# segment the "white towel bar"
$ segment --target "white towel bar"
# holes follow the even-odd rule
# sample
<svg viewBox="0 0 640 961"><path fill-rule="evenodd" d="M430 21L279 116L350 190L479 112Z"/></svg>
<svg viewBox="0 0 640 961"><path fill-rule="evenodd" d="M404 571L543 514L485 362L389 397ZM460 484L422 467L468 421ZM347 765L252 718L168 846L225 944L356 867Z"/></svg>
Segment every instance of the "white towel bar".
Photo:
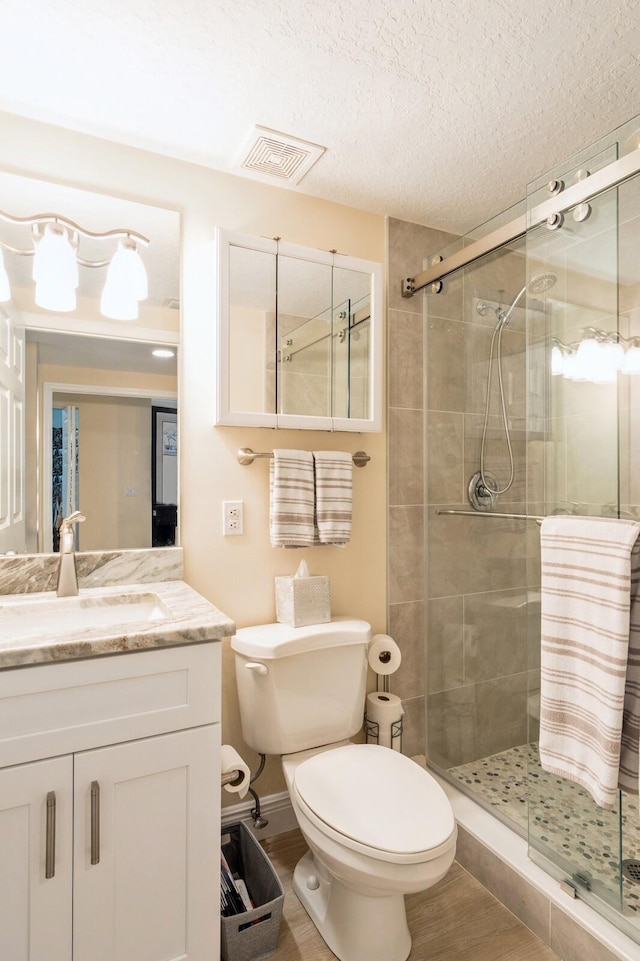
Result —
<svg viewBox="0 0 640 961"><path fill-rule="evenodd" d="M240 448L237 453L237 460L243 466L247 466L253 463L254 458L273 458L273 452L255 452L250 448ZM357 451L352 455L352 459L355 466L364 468L371 459L369 455L363 451Z"/></svg>

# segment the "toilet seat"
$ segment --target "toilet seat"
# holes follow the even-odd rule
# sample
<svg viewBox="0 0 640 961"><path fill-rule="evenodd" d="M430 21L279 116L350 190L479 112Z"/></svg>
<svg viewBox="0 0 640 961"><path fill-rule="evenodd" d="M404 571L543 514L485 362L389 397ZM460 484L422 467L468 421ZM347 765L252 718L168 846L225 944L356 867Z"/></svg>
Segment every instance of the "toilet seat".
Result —
<svg viewBox="0 0 640 961"><path fill-rule="evenodd" d="M325 834L347 847L376 859L398 863L415 863L435 859L455 844L456 830L454 817L447 795L426 770L400 753L377 745L350 744L316 754L301 762L295 771L292 787L295 799L302 812Z"/></svg>

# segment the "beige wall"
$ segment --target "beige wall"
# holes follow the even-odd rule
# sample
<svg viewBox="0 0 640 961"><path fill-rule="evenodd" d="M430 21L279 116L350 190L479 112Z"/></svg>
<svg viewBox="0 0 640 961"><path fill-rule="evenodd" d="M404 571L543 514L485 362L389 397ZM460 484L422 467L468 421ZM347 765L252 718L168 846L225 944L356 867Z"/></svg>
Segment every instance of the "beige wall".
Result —
<svg viewBox="0 0 640 961"><path fill-rule="evenodd" d="M257 235L280 236L291 242L383 262L385 254L385 223L382 217L277 188L0 113L5 169L175 209L181 212L183 241L180 360L181 542L185 549L185 579L241 626L274 620L274 575L292 573L304 555L312 572L330 575L333 613L347 613L368 619L376 632L386 630L386 433L356 434L240 428L214 428L215 358L215 314L214 228L218 226ZM265 460L244 468L237 464L236 450L243 445L264 452L276 446L314 449L367 450L372 459L367 468L354 471L353 538L347 548L330 547L291 552L270 548L268 530L268 468ZM242 747L232 661L226 641L224 654L223 738L241 749L251 764L256 757ZM244 500L246 533L241 537L221 537L221 500ZM285 789L278 763L270 761L258 787L265 793Z"/></svg>

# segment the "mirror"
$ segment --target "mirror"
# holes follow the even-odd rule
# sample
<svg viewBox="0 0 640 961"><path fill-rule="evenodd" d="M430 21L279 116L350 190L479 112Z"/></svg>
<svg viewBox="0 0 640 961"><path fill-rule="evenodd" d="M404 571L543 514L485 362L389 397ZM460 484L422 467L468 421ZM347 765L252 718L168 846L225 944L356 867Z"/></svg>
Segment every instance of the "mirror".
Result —
<svg viewBox="0 0 640 961"><path fill-rule="evenodd" d="M77 527L77 550L105 550L174 545L178 540L177 354L179 341L179 256L180 216L176 212L0 172L0 245L11 294L0 306L0 552L56 551L59 522L72 510L81 509L88 519ZM79 281L75 309L50 309L38 304L39 297L32 277L34 255L17 252L30 249L39 229L30 220L43 212L54 212L87 230L71 240L77 245ZM118 321L104 315L104 285L119 238L90 236L125 229L150 240L140 253L148 278L148 297L138 303L135 318ZM27 218L29 223L13 223L16 218Z"/></svg>
<svg viewBox="0 0 640 961"><path fill-rule="evenodd" d="M219 230L217 237L218 287L218 371L217 424L355 431L381 430L382 356L382 272L380 264L285 243Z"/></svg>

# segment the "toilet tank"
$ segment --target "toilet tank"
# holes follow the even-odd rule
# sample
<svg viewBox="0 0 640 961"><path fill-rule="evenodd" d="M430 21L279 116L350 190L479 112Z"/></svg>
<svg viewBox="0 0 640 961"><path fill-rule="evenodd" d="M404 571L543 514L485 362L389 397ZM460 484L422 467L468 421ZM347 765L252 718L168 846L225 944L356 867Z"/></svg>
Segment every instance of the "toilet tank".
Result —
<svg viewBox="0 0 640 961"><path fill-rule="evenodd" d="M258 753L270 755L288 754L346 739L356 734L362 727L365 706L368 645L371 637L371 626L363 620L336 617L327 623L296 628L279 623L241 629L230 641L234 653L243 738L246 744Z"/></svg>

